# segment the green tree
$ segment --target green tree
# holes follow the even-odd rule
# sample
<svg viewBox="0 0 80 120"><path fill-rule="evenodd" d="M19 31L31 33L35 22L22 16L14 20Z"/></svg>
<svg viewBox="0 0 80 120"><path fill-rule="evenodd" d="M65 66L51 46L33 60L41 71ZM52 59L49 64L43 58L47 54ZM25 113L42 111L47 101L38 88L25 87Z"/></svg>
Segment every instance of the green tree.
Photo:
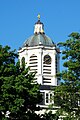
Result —
<svg viewBox="0 0 80 120"><path fill-rule="evenodd" d="M31 120L38 119L39 117L39 115L35 114L35 110L37 110L36 104L38 104L42 99L42 97L39 90L39 86L38 84L34 84L34 78L35 74L31 73L29 73L29 68L26 69L20 68L19 62L15 62L18 57L18 56L15 50L13 51L12 52L9 46L2 47L0 44L0 119L3 120ZM9 110L9 113L7 118L6 115Z"/></svg>
<svg viewBox="0 0 80 120"><path fill-rule="evenodd" d="M80 101L80 34L78 33L72 33L68 36L71 37L65 42L57 44L61 47L62 47L62 56L63 54L62 58L64 61L63 65L65 68L66 69L62 71L59 75L60 76L62 80L64 80L60 85L55 88L55 93L54 91L55 95L54 97L55 101L55 105L59 106L60 108L59 107L58 111L60 115L65 115L64 120L76 120L74 119L79 120L80 118L80 105L78 104Z"/></svg>
<svg viewBox="0 0 80 120"><path fill-rule="evenodd" d="M24 62L25 64L24 57L23 59L21 68L19 62L17 62L18 55L17 54L15 50L13 51L10 50L12 49L8 46L2 47L0 44L0 120L58 120L58 116L57 116L51 112L47 113L44 114L44 113L40 115L41 114L37 114L34 112L40 110L40 108L35 106L37 105L35 104L39 104L42 100L42 95L40 93L39 89L39 85L34 83L34 78L35 74L33 73L29 73L29 68L25 69L25 67Z"/></svg>

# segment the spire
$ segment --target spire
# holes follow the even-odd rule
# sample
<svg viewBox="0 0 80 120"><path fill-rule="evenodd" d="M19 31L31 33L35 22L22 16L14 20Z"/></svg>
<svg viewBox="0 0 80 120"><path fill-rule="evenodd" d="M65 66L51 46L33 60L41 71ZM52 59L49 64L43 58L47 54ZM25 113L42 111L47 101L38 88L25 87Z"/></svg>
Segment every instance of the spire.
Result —
<svg viewBox="0 0 80 120"><path fill-rule="evenodd" d="M39 13L37 17L38 19L38 20L35 24L34 30L34 34L40 34L38 33L44 34L44 27L43 23L40 22L40 15Z"/></svg>

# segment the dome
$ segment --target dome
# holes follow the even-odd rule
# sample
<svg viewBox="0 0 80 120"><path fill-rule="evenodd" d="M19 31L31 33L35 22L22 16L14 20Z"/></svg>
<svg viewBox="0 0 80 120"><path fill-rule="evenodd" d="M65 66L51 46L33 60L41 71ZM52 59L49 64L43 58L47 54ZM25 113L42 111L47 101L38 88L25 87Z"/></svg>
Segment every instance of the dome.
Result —
<svg viewBox="0 0 80 120"><path fill-rule="evenodd" d="M45 35L44 30L44 25L40 20L40 15L38 15L38 20L35 24L34 29L34 35L27 39L24 43L22 47L29 46L31 47L36 46L42 45L45 46L53 46L54 44L52 40L47 36Z"/></svg>
<svg viewBox="0 0 80 120"><path fill-rule="evenodd" d="M44 34L42 34L38 33L40 34L35 34L29 38L25 41L22 47L29 46L31 47L36 46L42 45L45 46L53 46L54 44L52 40L47 36Z"/></svg>

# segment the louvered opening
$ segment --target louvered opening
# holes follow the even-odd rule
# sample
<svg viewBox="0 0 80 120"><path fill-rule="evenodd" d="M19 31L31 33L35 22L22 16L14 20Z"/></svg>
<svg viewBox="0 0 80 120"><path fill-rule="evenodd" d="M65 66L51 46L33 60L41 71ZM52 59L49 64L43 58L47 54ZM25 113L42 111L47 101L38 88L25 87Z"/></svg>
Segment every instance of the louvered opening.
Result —
<svg viewBox="0 0 80 120"><path fill-rule="evenodd" d="M37 73L38 69L37 70L38 64L38 60L36 55L34 53L31 57L30 55L29 63L30 71L31 72Z"/></svg>
<svg viewBox="0 0 80 120"><path fill-rule="evenodd" d="M43 75L46 76L46 77L43 78L43 83L51 83L51 78L48 78L47 76L50 75L51 75L51 57L49 55L45 55L43 59Z"/></svg>

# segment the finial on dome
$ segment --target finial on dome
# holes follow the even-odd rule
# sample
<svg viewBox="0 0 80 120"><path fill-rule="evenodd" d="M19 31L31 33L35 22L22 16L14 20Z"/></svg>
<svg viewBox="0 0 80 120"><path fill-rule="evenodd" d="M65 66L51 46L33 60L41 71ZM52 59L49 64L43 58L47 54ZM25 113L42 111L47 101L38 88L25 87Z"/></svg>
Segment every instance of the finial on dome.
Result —
<svg viewBox="0 0 80 120"><path fill-rule="evenodd" d="M38 20L40 20L40 14L38 14L37 18L38 16Z"/></svg>

